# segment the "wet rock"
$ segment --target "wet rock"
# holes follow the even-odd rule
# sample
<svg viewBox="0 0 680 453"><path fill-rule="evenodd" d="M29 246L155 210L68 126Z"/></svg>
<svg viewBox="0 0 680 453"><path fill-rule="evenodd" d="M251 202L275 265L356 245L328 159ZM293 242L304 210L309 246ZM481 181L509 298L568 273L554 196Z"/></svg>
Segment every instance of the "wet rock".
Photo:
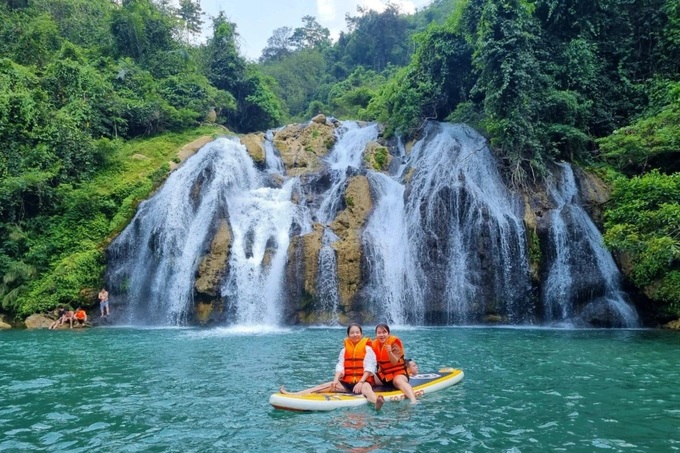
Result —
<svg viewBox="0 0 680 453"><path fill-rule="evenodd" d="M349 312L349 305L360 288L362 282L361 267L361 234L372 208L369 183L367 176L354 176L349 180L345 195L345 202L346 208L338 214L330 226L340 239L331 246L337 251L337 263L340 299L343 305Z"/></svg>
<svg viewBox="0 0 680 453"><path fill-rule="evenodd" d="M199 266L198 275L194 286L197 293L206 295L212 298L218 296L219 292L219 287L224 277L228 271L228 260L232 237L228 222L226 220L222 220L212 241L208 254L204 257Z"/></svg>
<svg viewBox="0 0 680 453"><path fill-rule="evenodd" d="M382 145L377 142L370 142L367 146L364 155L364 161L366 166L374 170L384 172L388 170L393 159L392 155L389 152L387 147Z"/></svg>
<svg viewBox="0 0 680 453"><path fill-rule="evenodd" d="M265 138L265 134L261 132L257 133L253 133L241 136L240 141L241 144L244 145L248 153L256 164L261 164L265 162L265 150L264 146Z"/></svg>
<svg viewBox="0 0 680 453"><path fill-rule="evenodd" d="M572 166L574 173L575 179L579 189L579 194L583 204L583 207L596 224L600 227L603 223L603 213L605 203L609 201L611 197L611 188L598 176L592 172L588 172L577 166Z"/></svg>
<svg viewBox="0 0 680 453"><path fill-rule="evenodd" d="M289 176L297 176L308 173L318 171L322 166L321 158L325 156L335 143L334 126L324 123L312 122L307 125L299 124L292 124L274 133L273 144L280 153L283 162Z"/></svg>
<svg viewBox="0 0 680 453"><path fill-rule="evenodd" d="M680 330L680 317L679 319L669 322L666 324L661 327L665 329Z"/></svg>

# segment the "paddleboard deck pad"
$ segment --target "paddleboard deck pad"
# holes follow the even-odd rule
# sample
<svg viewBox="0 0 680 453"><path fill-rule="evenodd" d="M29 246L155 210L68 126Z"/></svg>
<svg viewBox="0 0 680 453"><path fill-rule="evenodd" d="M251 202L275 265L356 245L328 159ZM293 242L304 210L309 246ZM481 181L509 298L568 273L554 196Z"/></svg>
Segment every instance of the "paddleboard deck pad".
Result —
<svg viewBox="0 0 680 453"><path fill-rule="evenodd" d="M367 404L368 400L364 396L346 393L334 393L324 392L301 395L276 393L270 396L269 403L277 409L297 411L328 411L340 408L353 407ZM409 381L417 397L454 385L463 379L464 373L461 369L445 368L435 373L426 373L411 377ZM392 388L386 389L375 387L375 393L384 397L386 402L391 401L399 401L405 399L405 395L401 391Z"/></svg>

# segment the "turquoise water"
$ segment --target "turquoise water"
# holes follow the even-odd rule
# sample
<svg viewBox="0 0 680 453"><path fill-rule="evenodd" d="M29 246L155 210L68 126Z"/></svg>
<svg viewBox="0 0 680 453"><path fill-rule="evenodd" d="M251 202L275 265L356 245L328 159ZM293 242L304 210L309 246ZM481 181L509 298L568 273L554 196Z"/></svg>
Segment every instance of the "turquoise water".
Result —
<svg viewBox="0 0 680 453"><path fill-rule="evenodd" d="M421 404L387 403L380 413L368 406L322 413L297 413L275 410L268 403L268 396L284 383L292 391L330 379L344 334L342 329L295 329L252 333L232 330L98 328L84 331L0 331L0 451L60 451L181 452L236 451L382 452L497 451L526 452L561 451L638 451L661 452L680 450L680 333L643 330L551 330L452 328L394 329L405 343L407 354L417 359L422 373L446 365L465 369L465 380L456 386L422 397Z"/></svg>

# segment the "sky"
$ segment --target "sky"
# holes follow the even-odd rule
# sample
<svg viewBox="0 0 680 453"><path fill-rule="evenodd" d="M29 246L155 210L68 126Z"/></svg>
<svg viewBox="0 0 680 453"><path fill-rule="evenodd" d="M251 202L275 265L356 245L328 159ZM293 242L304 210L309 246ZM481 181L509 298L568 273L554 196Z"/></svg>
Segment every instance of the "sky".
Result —
<svg viewBox="0 0 680 453"><path fill-rule="evenodd" d="M331 37L336 40L341 30L346 30L345 19L346 12L352 15L357 15L357 6L367 7L380 12L384 10L387 0L200 0L202 10L205 14L204 19L205 34L211 34L211 22L210 17L218 15L220 11L224 11L229 20L237 25L236 29L240 36L239 42L242 55L251 60L257 60L272 34L273 30L286 26L294 29L303 25L302 17L307 15L314 16L319 24L331 30ZM399 5L402 12L407 13L414 13L416 8L421 9L431 3L431 0L392 0L393 4Z"/></svg>

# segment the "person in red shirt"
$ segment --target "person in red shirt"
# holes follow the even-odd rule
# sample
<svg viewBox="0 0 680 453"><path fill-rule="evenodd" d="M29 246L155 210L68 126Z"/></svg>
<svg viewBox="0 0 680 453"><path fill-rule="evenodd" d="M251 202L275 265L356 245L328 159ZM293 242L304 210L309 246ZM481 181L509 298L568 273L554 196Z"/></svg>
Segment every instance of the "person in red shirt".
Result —
<svg viewBox="0 0 680 453"><path fill-rule="evenodd" d="M78 307L75 313L75 319L78 324L82 326L83 325L87 322L87 315L85 311L82 307Z"/></svg>

